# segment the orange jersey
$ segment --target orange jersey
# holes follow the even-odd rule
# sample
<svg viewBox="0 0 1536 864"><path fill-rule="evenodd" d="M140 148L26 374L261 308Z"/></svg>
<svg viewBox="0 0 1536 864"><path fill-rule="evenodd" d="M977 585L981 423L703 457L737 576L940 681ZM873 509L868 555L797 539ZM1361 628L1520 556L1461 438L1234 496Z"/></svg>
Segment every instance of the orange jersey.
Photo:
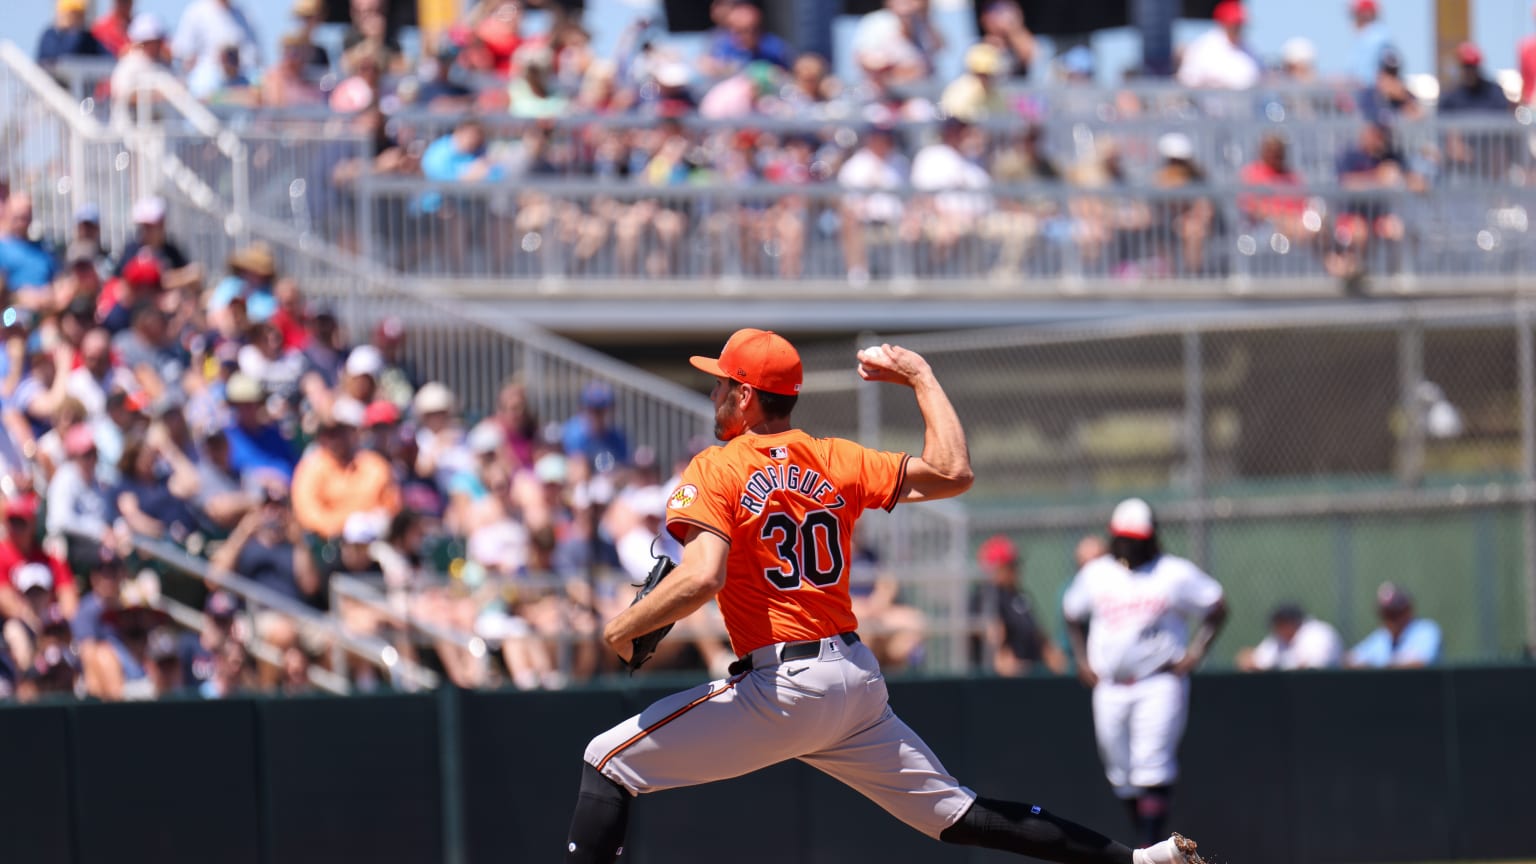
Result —
<svg viewBox="0 0 1536 864"><path fill-rule="evenodd" d="M856 629L847 576L854 524L863 511L872 507L891 509L897 502L909 457L905 454L876 451L846 440L813 438L799 429L768 435L745 434L693 458L667 503L667 530L680 540L691 526L712 532L730 542L726 584L717 596L734 652L740 656L770 643L816 639Z"/></svg>

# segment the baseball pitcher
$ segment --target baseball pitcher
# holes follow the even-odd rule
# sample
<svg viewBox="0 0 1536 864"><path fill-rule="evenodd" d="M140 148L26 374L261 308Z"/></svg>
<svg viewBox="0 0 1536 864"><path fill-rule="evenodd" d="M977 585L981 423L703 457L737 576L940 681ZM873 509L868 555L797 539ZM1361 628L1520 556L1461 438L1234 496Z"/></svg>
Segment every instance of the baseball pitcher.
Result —
<svg viewBox="0 0 1536 864"><path fill-rule="evenodd" d="M684 546L680 564L640 600L606 624L604 639L629 664L648 636L717 598L737 660L727 677L669 696L593 739L587 748L564 860L570 864L612 864L621 857L630 801L640 794L734 777L789 759L799 759L848 784L909 825L944 842L1005 850L1050 861L1086 864L1187 864L1200 861L1191 842L1177 835L1136 851L1033 805L980 797L949 774L929 747L893 713L878 663L859 637L848 591L853 526L864 510L959 495L972 485L972 473L961 423L925 359L889 344L859 352L861 377L911 387L926 426L921 456L876 451L845 440L815 438L792 427L790 417L802 380L801 360L789 341L772 332L745 328L732 335L717 358L693 356L692 365L717 379L711 395L720 446L695 456L668 502L666 529Z"/></svg>

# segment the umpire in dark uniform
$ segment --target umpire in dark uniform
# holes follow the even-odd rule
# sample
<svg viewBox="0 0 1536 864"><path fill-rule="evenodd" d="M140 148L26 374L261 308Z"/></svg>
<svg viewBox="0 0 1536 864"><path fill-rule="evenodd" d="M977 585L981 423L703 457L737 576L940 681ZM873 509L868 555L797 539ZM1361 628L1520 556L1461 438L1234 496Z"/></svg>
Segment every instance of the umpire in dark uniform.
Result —
<svg viewBox="0 0 1536 864"><path fill-rule="evenodd" d="M972 640L972 661L974 665L990 669L1000 676L1015 677L1029 674L1042 664L1054 674L1064 674L1067 669L1066 657L1038 620L1033 597L1021 587L1020 556L1014 543L1005 536L997 534L984 542L978 550L977 561L987 578L972 594L970 612L984 624L981 636Z"/></svg>

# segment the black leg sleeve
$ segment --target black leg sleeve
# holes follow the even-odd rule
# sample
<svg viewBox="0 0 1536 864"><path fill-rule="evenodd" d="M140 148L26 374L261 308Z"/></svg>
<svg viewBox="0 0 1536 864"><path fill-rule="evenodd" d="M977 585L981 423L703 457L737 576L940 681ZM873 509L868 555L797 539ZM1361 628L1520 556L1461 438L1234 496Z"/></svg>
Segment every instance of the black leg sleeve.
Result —
<svg viewBox="0 0 1536 864"><path fill-rule="evenodd" d="M1145 787L1137 800L1134 816L1140 841L1148 846L1166 838L1172 794L1172 786Z"/></svg>
<svg viewBox="0 0 1536 864"><path fill-rule="evenodd" d="M1036 806L979 797L964 816L940 835L941 841L959 845L970 845L1006 851L1062 864L1133 864L1132 852L1129 848L1085 827L1058 817Z"/></svg>
<svg viewBox="0 0 1536 864"><path fill-rule="evenodd" d="M622 855L631 798L629 792L603 775L591 764L583 762L581 782L576 808L570 826L565 860L566 864L613 864Z"/></svg>

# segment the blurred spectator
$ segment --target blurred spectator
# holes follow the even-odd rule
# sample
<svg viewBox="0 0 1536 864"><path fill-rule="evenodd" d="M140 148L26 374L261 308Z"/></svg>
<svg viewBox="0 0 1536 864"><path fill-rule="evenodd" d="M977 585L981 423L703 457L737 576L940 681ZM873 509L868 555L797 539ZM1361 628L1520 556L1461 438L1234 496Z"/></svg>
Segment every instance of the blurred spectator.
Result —
<svg viewBox="0 0 1536 864"><path fill-rule="evenodd" d="M235 250L228 259L229 274L215 286L207 301L207 311L211 317L225 311L232 301L238 298L243 300L246 314L252 323L264 323L276 312L277 304L273 289L276 272L276 261L271 249L264 243L258 242Z"/></svg>
<svg viewBox="0 0 1536 864"><path fill-rule="evenodd" d="M1038 50L1034 36L1026 25L1023 12L1017 0L985 0L980 17L981 42L997 49L1002 55L1005 61L999 74L1012 78L1023 78L1028 76Z"/></svg>
<svg viewBox="0 0 1536 864"><path fill-rule="evenodd" d="M1444 114L1475 112L1487 112L1508 113L1514 107L1500 85L1484 76L1482 69L1483 56L1481 50L1472 42L1463 42L1458 46L1457 55L1460 67L1460 77L1456 87L1440 94L1437 112Z"/></svg>
<svg viewBox="0 0 1536 864"><path fill-rule="evenodd" d="M276 424L267 419L264 403L265 398L257 381L242 373L236 373L229 378L225 386L225 397L234 416L233 421L224 431L228 442L230 467L245 481L260 481L269 476L275 476L285 483L291 480L297 461L292 444Z"/></svg>
<svg viewBox="0 0 1536 864"><path fill-rule="evenodd" d="M485 130L481 123L472 117L467 117L458 122L452 132L433 141L423 153L421 166L423 175L430 180L469 182L502 180L504 169L487 158Z"/></svg>
<svg viewBox="0 0 1536 864"><path fill-rule="evenodd" d="M86 410L88 417L94 420L106 413L108 394L115 390L127 390L136 388L130 374L119 366L111 351L111 335L103 328L93 328L86 333L80 343L79 356L80 365L67 375L66 389L68 394L79 400Z"/></svg>
<svg viewBox="0 0 1536 864"><path fill-rule="evenodd" d="M1306 614L1299 605L1285 604L1275 608L1270 617L1269 633L1255 648L1242 648L1237 657L1237 667L1244 672L1260 671L1334 668L1339 665L1343 654L1342 642L1337 631L1329 624Z"/></svg>
<svg viewBox="0 0 1536 864"><path fill-rule="evenodd" d="M355 113L369 107L379 99L386 60L385 50L381 42L369 40L358 44L347 50L342 59L342 69L346 76L330 93L329 106L332 111L347 114Z"/></svg>
<svg viewBox="0 0 1536 864"><path fill-rule="evenodd" d="M261 79L261 104L266 107L275 108L303 107L325 105L326 95L306 75L306 66L313 46L308 38L301 33L290 33L283 36L280 43L280 53L276 61L266 70Z"/></svg>
<svg viewBox="0 0 1536 864"><path fill-rule="evenodd" d="M114 56L121 57L127 50L130 44L128 29L133 19L134 0L111 0L110 8L95 21L91 28L91 33L103 47Z"/></svg>
<svg viewBox="0 0 1536 864"><path fill-rule="evenodd" d="M1320 238L1323 225L1321 214L1311 211L1307 199L1299 194L1239 195L1238 205L1245 217L1257 224L1266 224L1293 242L1313 242ZM1304 185L1301 177L1290 165L1286 139L1277 133L1268 133L1261 139L1257 160L1241 168L1238 181L1245 186L1272 187L1277 191Z"/></svg>
<svg viewBox="0 0 1536 864"><path fill-rule="evenodd" d="M333 388L339 383L347 355L346 347L335 311L326 305L311 309L307 319L307 337L301 353L313 371L321 377L326 387Z"/></svg>
<svg viewBox="0 0 1536 864"><path fill-rule="evenodd" d="M256 380L266 394L294 406L298 403L304 377L309 371L308 363L301 352L285 346L281 331L269 322L252 327L251 343L239 349L238 360L240 371Z"/></svg>
<svg viewBox="0 0 1536 864"><path fill-rule="evenodd" d="M991 197L985 192L992 187L992 179L976 160L983 144L977 128L957 117L949 117L942 123L939 140L920 149L912 160L910 183L915 190L937 193L926 199L919 199L924 209L938 217L923 221L936 254L941 257L948 254L957 242L976 231L982 218L992 209Z"/></svg>
<svg viewBox="0 0 1536 864"><path fill-rule="evenodd" d="M295 645L288 648L282 653L282 667L278 690L283 696L297 696L314 692L315 688L309 678L310 669L314 665L312 657L303 647Z"/></svg>
<svg viewBox="0 0 1536 864"><path fill-rule="evenodd" d="M370 40L381 42L390 54L394 55L400 53L400 45L394 33L390 31L386 8L385 0L350 0L349 6L350 22L343 35L343 50L348 50L359 43ZM480 7L496 5L499 0L492 0L492 2L480 2Z"/></svg>
<svg viewBox="0 0 1536 864"><path fill-rule="evenodd" d="M252 497L244 490L239 473L233 468L228 437L222 429L216 429L205 438L200 459L196 464L198 476L195 504L198 510L209 522L214 530L220 534L234 527L253 506Z"/></svg>
<svg viewBox="0 0 1536 864"><path fill-rule="evenodd" d="M73 427L65 437L65 451L69 461L59 467L48 485L46 526L48 536L65 538L73 550L97 541L104 543L115 542L108 519L112 511L110 494L97 476L97 447L89 427L83 424ZM72 561L79 556L71 554Z"/></svg>
<svg viewBox="0 0 1536 864"><path fill-rule="evenodd" d="M203 80L219 77L220 52L228 45L237 46L241 57L240 65L244 69L260 69L261 65L259 41L243 9L233 0L193 0L182 12L171 44L172 54L188 76L189 88L192 92L209 92Z"/></svg>
<svg viewBox="0 0 1536 864"><path fill-rule="evenodd" d="M365 411L367 406L380 398L379 381L385 369L381 352L374 345L364 344L351 349L343 369L345 373L337 394L336 403L350 402L359 413Z"/></svg>
<svg viewBox="0 0 1536 864"><path fill-rule="evenodd" d="M714 33L705 52L698 61L699 70L707 78L724 78L734 74L750 63L762 61L787 70L790 64L790 52L788 46L776 34L763 32L762 11L746 0L736 0L725 5L723 26Z"/></svg>
<svg viewBox="0 0 1536 864"><path fill-rule="evenodd" d="M1212 19L1216 26L1184 47L1176 76L1179 83L1187 87L1243 90L1257 85L1262 68L1252 53L1244 46L1242 38L1246 17L1244 7L1236 0L1222 0L1213 8Z"/></svg>
<svg viewBox="0 0 1536 864"><path fill-rule="evenodd" d="M1521 92L1519 104L1526 106L1536 104L1536 35L1528 35L1520 39L1517 45L1517 58L1518 70L1521 76ZM1536 18L1536 5L1532 6L1532 15Z"/></svg>
<svg viewBox="0 0 1536 864"><path fill-rule="evenodd" d="M218 66L215 72L200 77L197 81L198 89L189 91L195 96L215 104L253 106L259 101L251 80L241 68L239 48L234 45L225 45L218 53Z"/></svg>
<svg viewBox="0 0 1536 864"><path fill-rule="evenodd" d="M1358 107L1358 114L1368 121L1390 123L1397 119L1414 120L1424 116L1423 107L1408 89L1401 71L1401 57L1394 51L1388 50L1382 54L1382 61L1372 86L1361 94Z"/></svg>
<svg viewBox="0 0 1536 864"><path fill-rule="evenodd" d="M582 411L565 422L561 439L566 456L580 456L600 472L629 462L629 444L624 430L615 425L613 420L614 394L610 386L600 381L592 381L583 390L581 399Z"/></svg>
<svg viewBox="0 0 1536 864"><path fill-rule="evenodd" d="M814 115L822 113L827 105L841 94L841 83L830 76L826 60L815 53L803 53L797 57L791 67L789 80L781 90L783 104L780 109L786 116L794 116L809 111Z"/></svg>
<svg viewBox="0 0 1536 864"><path fill-rule="evenodd" d="M331 72L331 59L329 51L323 46L313 41L316 28L323 24L325 19L325 5L323 0L295 0L290 13L297 23L294 33L308 42L307 56L304 63L304 72L307 79L313 81L320 81Z"/></svg>
<svg viewBox="0 0 1536 864"><path fill-rule="evenodd" d="M868 128L863 137L863 145L844 162L837 175L837 182L846 191L842 198L843 218L841 222L844 252L850 283L863 284L870 278L868 244L872 241L888 243L896 239L894 235L903 221L906 206L898 193L905 187L910 173L910 163L896 146L894 129L890 126L877 124ZM864 190L884 190L860 194Z"/></svg>
<svg viewBox="0 0 1536 864"><path fill-rule="evenodd" d="M1377 591L1377 607L1382 626L1372 632L1348 653L1347 665L1357 668L1410 668L1434 665L1439 661L1441 649L1441 632L1437 622L1415 617L1412 597L1405 590L1391 582L1384 582Z"/></svg>
<svg viewBox="0 0 1536 864"><path fill-rule="evenodd" d="M157 306L141 302L131 313L131 327L112 338L112 349L121 365L133 378L138 388L144 391L150 401L162 397L172 388L179 390L179 383L191 360L169 328L171 317Z"/></svg>
<svg viewBox="0 0 1536 864"><path fill-rule="evenodd" d="M1337 164L1338 183L1345 190L1391 190L1422 191L1425 185L1424 178L1410 169L1404 156L1393 144L1390 128L1378 122L1366 122L1362 128L1357 142L1340 155ZM1368 248L1374 238L1396 243L1403 239L1405 229L1402 221L1387 201L1380 198L1362 198L1343 201L1335 227L1335 237L1340 249L1330 254L1330 272L1345 278L1355 278L1363 273Z"/></svg>
<svg viewBox="0 0 1536 864"><path fill-rule="evenodd" d="M166 28L154 13L142 12L134 16L126 32L130 48L121 55L110 76L110 89L112 96L112 117L115 125L124 125L134 119L130 112L137 108L142 91L151 89L158 84L173 81L166 58Z"/></svg>
<svg viewBox="0 0 1536 864"><path fill-rule="evenodd" d="M444 42L434 57L424 60L418 73L421 84L416 95L416 103L430 111L447 113L467 110L472 105L474 92L455 78L457 48L450 43Z"/></svg>
<svg viewBox="0 0 1536 864"><path fill-rule="evenodd" d="M997 535L984 542L978 550L977 560L987 579L972 592L970 607L971 615L983 617L983 636L972 643L973 662L990 669L997 675L1013 677L1029 674L1040 663L1057 675L1067 670L1066 658L1037 618L1032 597L1020 587L1022 569L1017 547L1005 536Z"/></svg>
<svg viewBox="0 0 1536 864"><path fill-rule="evenodd" d="M238 615L240 608L239 600L227 590L214 590L209 593L203 607L202 625L196 633L186 634L178 646L182 673L182 688L196 691L213 678L215 659L220 648L229 641L238 641L242 634L236 632L242 627Z"/></svg>
<svg viewBox="0 0 1536 864"><path fill-rule="evenodd" d="M15 567L9 574L8 588L13 588L15 593L20 595L20 601L25 614L6 614L1 616L4 645L16 667L24 669L32 666L50 610L53 609L54 572L49 565L41 563L26 563Z"/></svg>
<svg viewBox="0 0 1536 864"><path fill-rule="evenodd" d="M164 699L173 697L183 692L184 676L178 642L173 629L167 626L158 628L149 633L147 640L147 673L153 689L152 699Z"/></svg>
<svg viewBox="0 0 1536 864"><path fill-rule="evenodd" d="M101 215L99 206L93 202L85 202L78 206L73 214L74 232L68 245L72 247L76 245L93 249L95 253L91 260L102 276L111 271L111 250L107 248L101 229Z"/></svg>
<svg viewBox="0 0 1536 864"><path fill-rule="evenodd" d="M215 655L213 673L212 677L199 688L199 694L206 699L221 699L239 695L250 689L253 683L249 656L243 644L237 640L229 640L222 645Z"/></svg>
<svg viewBox="0 0 1536 864"><path fill-rule="evenodd" d="M508 112L515 117L531 119L556 119L566 114L569 107L568 97L556 89L553 73L555 55L546 45L529 44L520 49L517 56L520 73L512 78L508 90Z"/></svg>
<svg viewBox="0 0 1536 864"><path fill-rule="evenodd" d="M421 382L415 366L405 352L407 333L404 321L398 317L390 316L381 321L375 329L373 343L377 350L381 361L381 367L378 373L378 398L385 399L402 408L409 405Z"/></svg>
<svg viewBox="0 0 1536 864"><path fill-rule="evenodd" d="M38 311L47 311L53 308L52 284L58 272L57 264L46 248L31 237L30 232L33 219L33 203L30 195L19 192L9 196L4 205L3 222L0 226L0 276L20 307Z"/></svg>
<svg viewBox="0 0 1536 864"><path fill-rule="evenodd" d="M1153 222L1157 225L1170 225L1180 245L1181 263L1183 272L1201 272L1205 264L1205 243L1212 232L1216 211L1211 199L1204 197L1177 197L1160 200L1154 206ZM1194 146L1188 135L1172 131L1161 136L1158 141L1158 151L1163 160L1153 177L1153 185L1159 189L1182 190L1206 185L1205 171L1195 159Z"/></svg>
<svg viewBox="0 0 1536 864"><path fill-rule="evenodd" d="M883 669L910 670L922 661L927 627L926 617L920 609L900 602L900 586L892 575L881 568L877 556L872 549L861 546L855 549L853 561L848 573L850 594L854 612L865 639L880 660Z"/></svg>
<svg viewBox="0 0 1536 864"><path fill-rule="evenodd" d="M1317 83L1316 60L1316 48L1312 41L1304 37L1292 37L1284 42L1281 47L1281 75L1287 82L1299 85L1307 85Z"/></svg>
<svg viewBox="0 0 1536 864"><path fill-rule="evenodd" d="M521 4L509 0L490 0L478 4L469 14L473 43L478 50L486 55L488 70L504 78L512 71L513 56L525 43Z"/></svg>
<svg viewBox="0 0 1536 864"><path fill-rule="evenodd" d="M49 697L77 697L82 695L81 681L82 663L71 645L71 624L55 610L51 610L31 667L26 669L17 688L19 701L27 702Z"/></svg>
<svg viewBox="0 0 1536 864"><path fill-rule="evenodd" d="M17 618L36 631L42 622L26 595L26 588L17 582L19 569L29 565L43 567L51 575L47 585L47 599L52 604L57 604L67 617L74 617L80 601L79 593L71 570L63 560L48 553L44 548L38 533L37 516L38 502L34 495L11 498L5 505L5 538L0 543L0 617Z"/></svg>
<svg viewBox="0 0 1536 864"><path fill-rule="evenodd" d="M358 437L363 412L347 403L337 403L329 422L322 427L315 443L300 461L293 474L292 501L294 515L304 529L326 539L339 538L348 517L355 513L381 510L392 516L400 509L400 491L388 462L378 454L360 449Z"/></svg>
<svg viewBox="0 0 1536 864"><path fill-rule="evenodd" d="M296 519L286 489L273 482L265 487L258 506L248 512L210 559L210 568L218 572L235 573L283 597L299 602L316 603L323 600L321 573L310 545ZM263 612L256 616L256 636L282 649L296 644L299 637L291 618L281 612Z"/></svg>
<svg viewBox="0 0 1536 864"><path fill-rule="evenodd" d="M114 272L119 276L124 276L127 267L142 254L153 258L158 266L157 273L167 287L175 288L201 277L201 266L192 263L176 242L170 238L166 229L167 208L164 199L154 196L137 199L131 209L131 217L135 227L134 234L124 249Z"/></svg>
<svg viewBox="0 0 1536 864"><path fill-rule="evenodd" d="M900 84L924 81L933 75L936 56L943 46L941 38L929 19L927 0L885 0L884 8L864 15L858 23L853 36L853 51L856 64L869 75L884 74L894 83Z"/></svg>
<svg viewBox="0 0 1536 864"><path fill-rule="evenodd" d="M710 119L746 118L751 115L771 113L769 102L781 91L782 70L764 61L755 61L711 87L699 103L698 110L700 116Z"/></svg>
<svg viewBox="0 0 1536 864"><path fill-rule="evenodd" d="M1067 84L1092 85L1095 77L1095 58L1091 47L1079 44L1060 55L1058 65L1062 77Z"/></svg>
<svg viewBox="0 0 1536 864"><path fill-rule="evenodd" d="M500 425L505 435L504 455L513 471L532 471L535 449L541 440L540 424L528 401L526 387L521 380L513 379L505 383L499 391L495 419Z"/></svg>
<svg viewBox="0 0 1536 864"><path fill-rule="evenodd" d="M143 438L131 438L125 443L119 466L119 481L112 494L111 508L135 534L155 539L167 539L182 545L199 525L189 502L196 492L197 474L195 466L170 444L162 426L155 425L151 434Z"/></svg>
<svg viewBox="0 0 1536 864"><path fill-rule="evenodd" d="M1357 81L1364 84L1374 81L1386 55L1396 52L1385 24L1379 20L1379 10L1377 0L1351 0L1350 13L1355 26L1355 34L1350 54L1350 68Z"/></svg>
<svg viewBox="0 0 1536 864"><path fill-rule="evenodd" d="M1053 183L1062 180L1061 168L1043 151L1044 128L1036 123L1031 123L1022 133L1011 139L993 154L990 172L993 179L1000 184Z"/></svg>
<svg viewBox="0 0 1536 864"><path fill-rule="evenodd" d="M965 55L966 72L945 87L939 105L946 115L972 122L1003 115L1008 109L1007 100L998 87L998 78L1004 70L1005 58L1002 51L988 43L983 42L972 46Z"/></svg>
<svg viewBox="0 0 1536 864"><path fill-rule="evenodd" d="M447 387L438 382L428 382L414 397L412 408L419 426L416 437L418 451L416 470L419 475L435 477L440 488L447 488L454 475L466 469L473 470L465 447L465 430L456 416L454 395Z"/></svg>
<svg viewBox="0 0 1536 864"><path fill-rule="evenodd" d="M55 22L40 35L36 56L37 62L45 67L64 57L98 57L113 56L86 26L87 0L57 0Z"/></svg>
<svg viewBox="0 0 1536 864"><path fill-rule="evenodd" d="M100 617L99 627L90 635L95 646L85 663L87 687L90 694L106 701L141 701L156 698L154 682L150 677L149 637L151 632L170 623L169 616L158 608L159 584L152 574L143 574L131 579L121 579L116 592L116 602L106 606ZM87 637L81 633L82 645Z"/></svg>

